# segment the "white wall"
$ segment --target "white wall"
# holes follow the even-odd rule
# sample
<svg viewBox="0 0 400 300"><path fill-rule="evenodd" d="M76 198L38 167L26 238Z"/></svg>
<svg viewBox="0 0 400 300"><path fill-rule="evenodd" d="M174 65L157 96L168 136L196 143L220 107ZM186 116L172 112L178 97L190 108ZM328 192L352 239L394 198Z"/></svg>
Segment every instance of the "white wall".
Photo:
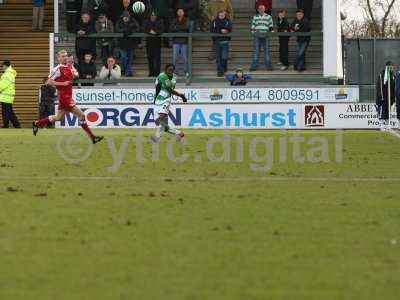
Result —
<svg viewBox="0 0 400 300"><path fill-rule="evenodd" d="M342 49L341 36L340 4L340 0L324 0L322 9L323 11L323 62L324 77L344 78L343 77Z"/></svg>

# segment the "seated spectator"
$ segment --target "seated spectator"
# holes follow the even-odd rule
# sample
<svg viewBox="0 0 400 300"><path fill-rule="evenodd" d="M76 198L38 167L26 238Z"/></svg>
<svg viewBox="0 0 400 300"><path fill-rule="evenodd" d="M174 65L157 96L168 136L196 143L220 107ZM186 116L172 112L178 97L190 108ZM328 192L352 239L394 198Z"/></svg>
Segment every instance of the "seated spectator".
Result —
<svg viewBox="0 0 400 300"><path fill-rule="evenodd" d="M153 11L157 14L158 18L162 20L164 25L165 32L169 32L168 31L170 27L170 11L172 7L172 5L171 0L151 0L151 3ZM168 38L164 38L163 41L164 47L169 48L171 48Z"/></svg>
<svg viewBox="0 0 400 300"><path fill-rule="evenodd" d="M252 23L251 28L254 38L254 44L253 61L250 70L254 71L258 69L259 57L262 47L264 52L264 63L267 70L272 70L270 59L269 48L269 37L262 35L273 30L273 20L271 16L265 13L265 9L264 5L260 5L258 9L258 14L252 18Z"/></svg>
<svg viewBox="0 0 400 300"><path fill-rule="evenodd" d="M297 0L297 9L300 10L300 9L304 11L305 18L309 21L311 21L312 15L313 4L313 0Z"/></svg>
<svg viewBox="0 0 400 300"><path fill-rule="evenodd" d="M101 57L103 63L106 63L108 57L112 56L113 52L113 38L100 38L96 40L100 49ZM100 34L111 33L115 32L114 31L114 26L111 20L108 19L105 14L101 13L97 21L95 26L96 28L96 32Z"/></svg>
<svg viewBox="0 0 400 300"><path fill-rule="evenodd" d="M32 24L32 31L38 31L36 30L43 31L44 13L45 4L45 0L34 0L32 1L33 5L33 9Z"/></svg>
<svg viewBox="0 0 400 300"><path fill-rule="evenodd" d="M194 29L199 29L199 0L175 0L175 4L174 5L175 11L176 11L180 8L184 10L186 16L189 20L189 31L193 33Z"/></svg>
<svg viewBox="0 0 400 300"><path fill-rule="evenodd" d="M255 9L258 14L258 9L260 5L264 5L266 13L272 16L272 0L256 0L255 3Z"/></svg>
<svg viewBox="0 0 400 300"><path fill-rule="evenodd" d="M225 11L226 16L232 23L234 14L232 6L230 0L209 0L207 11L208 21L209 19L210 24L216 19L219 12L224 11ZM215 59L215 55L216 49L214 48L215 44L214 42L213 44L208 58L209 60L213 60Z"/></svg>
<svg viewBox="0 0 400 300"><path fill-rule="evenodd" d="M187 42L188 44L188 39L184 37L175 37L172 39L173 49L173 64L177 67L177 61L179 57L182 57L184 65L184 73L186 74L188 71L188 49ZM170 29L170 32L177 33L189 33L189 21L185 16L184 9L178 9L176 13L176 18L172 22Z"/></svg>
<svg viewBox="0 0 400 300"><path fill-rule="evenodd" d="M144 21L144 32L150 35L151 37L146 38L146 50L149 69L149 77L156 77L160 74L161 64L161 39L158 35L162 34L164 30L164 26L162 20L158 18L155 12L153 12L148 20Z"/></svg>
<svg viewBox="0 0 400 300"><path fill-rule="evenodd" d="M82 0L66 0L65 3L66 22L67 30L70 33L76 33L75 30L79 22L79 18L81 14L82 6Z"/></svg>
<svg viewBox="0 0 400 300"><path fill-rule="evenodd" d="M307 69L305 67L306 61L306 51L309 45L310 41L310 36L297 36L297 43L298 45L296 63L295 61L294 70L301 72ZM303 10L297 10L296 17L291 26L293 32L310 32L310 26L308 20L304 18L304 14Z"/></svg>
<svg viewBox="0 0 400 300"><path fill-rule="evenodd" d="M281 70L287 70L289 65L289 36L280 36L279 39L279 48L280 60L279 64L281 64L282 65ZM277 27L278 32L289 32L290 30L290 25L286 18L286 10L282 10L278 12Z"/></svg>
<svg viewBox="0 0 400 300"><path fill-rule="evenodd" d="M237 68L235 74L230 74L226 76L226 78L230 83L233 86L242 86L247 85L248 82L251 78L251 76L247 75L245 75L243 69L239 68Z"/></svg>
<svg viewBox="0 0 400 300"><path fill-rule="evenodd" d="M124 76L129 77L133 77L133 72L132 68L133 62L134 51L138 44L138 38L129 37L129 35L134 33L138 33L140 30L139 26L136 20L132 18L130 14L126 12L124 12L121 17L116 26L116 33L122 33L123 37L119 39L120 57L121 57L122 69Z"/></svg>
<svg viewBox="0 0 400 300"><path fill-rule="evenodd" d="M84 55L84 59L78 66L79 79L95 79L95 78L97 74L96 69L96 65L93 60L92 54L91 53L87 53ZM82 86L92 86L95 84L91 83L82 83Z"/></svg>
<svg viewBox="0 0 400 300"><path fill-rule="evenodd" d="M232 30L232 23L224 10L223 10L218 13L218 17L214 19L211 25L211 32L222 35L219 37L213 37L213 41L215 46L216 54L216 59L218 75L221 78L227 70L227 66L229 54L229 42L231 38L225 35L230 33Z"/></svg>
<svg viewBox="0 0 400 300"><path fill-rule="evenodd" d="M116 64L116 61L114 57L110 56L107 60L107 62L103 65L99 74L99 78L103 80L117 80L121 78L121 70L120 66Z"/></svg>
<svg viewBox="0 0 400 300"><path fill-rule="evenodd" d="M79 64L83 61L85 53L92 53L94 59L96 59L96 39L87 37L87 36L96 32L94 24L91 21L91 16L87 13L82 13L81 20L78 25L76 31L76 35L77 33L75 48L76 46L76 54L78 58Z"/></svg>
<svg viewBox="0 0 400 300"><path fill-rule="evenodd" d="M57 100L57 92L56 88L52 85L48 84L46 84L48 80L48 77L44 77L43 82L43 83L40 88L39 95L39 109L40 119L45 118L51 115L54 115L55 111L55 103ZM53 127L53 125L49 125L46 127Z"/></svg>

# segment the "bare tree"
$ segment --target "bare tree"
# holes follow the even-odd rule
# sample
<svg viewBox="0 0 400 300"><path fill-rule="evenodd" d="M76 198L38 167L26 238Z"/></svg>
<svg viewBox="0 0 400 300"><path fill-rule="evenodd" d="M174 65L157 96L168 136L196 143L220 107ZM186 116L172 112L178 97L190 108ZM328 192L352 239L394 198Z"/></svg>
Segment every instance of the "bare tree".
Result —
<svg viewBox="0 0 400 300"><path fill-rule="evenodd" d="M359 5L364 10L364 19L359 21L351 20L346 20L343 25L344 32L347 36L356 37L399 37L399 31L400 23L397 18L400 8L399 4L400 0L357 0ZM353 2L350 0L343 0L343 3L348 3Z"/></svg>

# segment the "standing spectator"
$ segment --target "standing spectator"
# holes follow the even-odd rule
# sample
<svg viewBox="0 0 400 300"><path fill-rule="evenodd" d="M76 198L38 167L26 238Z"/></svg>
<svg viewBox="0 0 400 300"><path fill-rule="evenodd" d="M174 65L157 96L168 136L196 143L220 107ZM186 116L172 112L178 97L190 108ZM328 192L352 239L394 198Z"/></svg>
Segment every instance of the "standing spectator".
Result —
<svg viewBox="0 0 400 300"><path fill-rule="evenodd" d="M87 53L84 55L84 59L78 66L79 79L95 79L95 78L97 74L96 69L96 65L94 62L92 58L93 58L91 53ZM92 86L95 84L91 83L82 83L82 86Z"/></svg>
<svg viewBox="0 0 400 300"><path fill-rule="evenodd" d="M257 13L258 11L258 9L260 5L264 5L266 13L272 16L272 0L256 0L255 3L255 9Z"/></svg>
<svg viewBox="0 0 400 300"><path fill-rule="evenodd" d="M108 4L106 0L88 0L87 5L87 10L91 16L92 20L96 20L99 18L100 14L107 14L109 10L109 8Z"/></svg>
<svg viewBox="0 0 400 300"><path fill-rule="evenodd" d="M165 32L167 32L170 27L170 11L172 7L172 0L151 0L152 9L154 10L158 17L159 18L163 21ZM164 38L163 41L164 47L169 48L171 48L168 38Z"/></svg>
<svg viewBox="0 0 400 300"><path fill-rule="evenodd" d="M101 70L99 74L99 78L103 80L107 79L108 80L117 80L121 78L121 70L120 66L116 64L115 58L113 56L109 56L106 62L101 69Z"/></svg>
<svg viewBox="0 0 400 300"><path fill-rule="evenodd" d="M306 51L309 45L310 41L310 37L308 36L298 36L297 39L298 48L297 53L296 61L294 67L294 69L300 72L304 71L306 68L305 69L306 57ZM301 10L297 10L296 15L296 17L292 24L291 29L294 32L310 32L310 28L308 20L304 18L304 12Z"/></svg>
<svg viewBox="0 0 400 300"><path fill-rule="evenodd" d="M272 70L270 59L269 48L269 38L264 34L273 30L273 20L271 16L265 12L265 6L261 4L258 8L258 14L253 17L252 22L251 28L254 38L254 48L253 59L252 64L250 70L253 71L257 70L259 62L259 58L261 50L263 47L264 55L264 63L267 70Z"/></svg>
<svg viewBox="0 0 400 300"><path fill-rule="evenodd" d="M123 11L123 7L122 2L121 0L107 0L107 2L109 7L109 11L108 13L113 24L116 24L118 21Z"/></svg>
<svg viewBox="0 0 400 300"><path fill-rule="evenodd" d="M32 31L38 31L36 30L43 31L44 14L45 4L45 0L34 0L32 1L33 5L33 9L32 24Z"/></svg>
<svg viewBox="0 0 400 300"><path fill-rule="evenodd" d="M113 38L101 38L96 40L100 49L101 57L103 63L106 63L108 57L112 56L113 52ZM108 19L105 14L101 13L99 16L98 20L96 22L96 32L100 34L111 33L115 32L114 31L114 26L111 20Z"/></svg>
<svg viewBox="0 0 400 300"><path fill-rule="evenodd" d="M9 128L10 121L15 128L21 128L19 121L13 110L13 105L15 94L15 83L17 72L13 68L10 61L8 59L2 63L2 67L4 72L0 78L0 101L2 109L3 128Z"/></svg>
<svg viewBox="0 0 400 300"><path fill-rule="evenodd" d="M288 49L289 41L290 36L280 36L279 39L279 44L280 64L282 65L281 70L287 70L289 65L289 58L288 60L289 52L289 47ZM289 32L290 30L290 25L286 18L286 11L284 10L280 10L278 14L277 27L278 32Z"/></svg>
<svg viewBox="0 0 400 300"><path fill-rule="evenodd" d="M231 21L233 21L233 18L234 14L232 6L230 0L209 0L207 8L207 16L210 23L210 24L216 19L219 12L224 11L225 11L226 17ZM215 58L215 53L216 49L214 47L215 43L213 43L208 59L210 60L214 60Z"/></svg>
<svg viewBox="0 0 400 300"><path fill-rule="evenodd" d="M229 41L232 39L225 34L229 34L232 30L232 23L224 10L223 10L218 13L218 15L211 24L211 32L216 33L222 35L219 37L213 37L213 40L216 53L216 59L218 74L219 77L223 77L224 73L227 72L227 65L229 54Z"/></svg>
<svg viewBox="0 0 400 300"><path fill-rule="evenodd" d="M180 8L184 10L186 16L189 20L189 27L190 25L189 31L193 33L194 29L198 29L199 27L199 0L175 0L175 4L174 6L176 11Z"/></svg>
<svg viewBox="0 0 400 300"><path fill-rule="evenodd" d="M391 124L389 124L389 115L391 106L394 104L396 95L395 88L395 81L392 62L388 61L385 66L385 67L378 76L376 87L376 104L378 107L378 117L380 121L381 130L385 131L391 129ZM390 99L388 98L390 93Z"/></svg>
<svg viewBox="0 0 400 300"><path fill-rule="evenodd" d="M306 17L308 21L311 21L312 15L313 4L313 0L297 0L297 9L300 10L300 9L304 11L305 19Z"/></svg>
<svg viewBox="0 0 400 300"><path fill-rule="evenodd" d="M57 91L55 87L49 84L46 84L48 80L48 76L43 79L43 83L39 91L39 113L40 119L42 119L54 114L55 112L55 103L57 99ZM49 124L48 127L53 127L53 126Z"/></svg>
<svg viewBox="0 0 400 300"><path fill-rule="evenodd" d="M76 56L77 54L79 65L83 61L85 53L92 53L94 59L96 59L96 39L87 37L87 36L96 32L94 24L91 21L91 16L87 13L82 13L81 20L78 25L76 31L77 36L76 39Z"/></svg>
<svg viewBox="0 0 400 300"><path fill-rule="evenodd" d="M133 77L133 72L132 67L133 61L134 51L138 44L138 38L129 37L129 35L134 33L138 33L140 28L136 20L128 13L124 12L121 17L116 26L116 32L123 34L123 37L119 39L120 57L121 57L122 69L124 76L129 77Z"/></svg>
<svg viewBox="0 0 400 300"><path fill-rule="evenodd" d="M173 45L173 64L177 67L177 59L181 56L184 62L184 73L186 74L188 70L187 66L188 64L188 49L187 42L188 44L188 39L184 37L174 37L172 41ZM170 32L177 33L189 33L189 24L188 20L185 16L184 9L178 9L176 13L176 18L172 22L170 29Z"/></svg>
<svg viewBox="0 0 400 300"><path fill-rule="evenodd" d="M162 20L158 19L158 18L155 12L153 12L148 20L144 21L144 32L152 36L146 38L146 50L149 69L149 77L156 77L160 74L161 64L161 38L158 36L164 32L164 26Z"/></svg>
<svg viewBox="0 0 400 300"><path fill-rule="evenodd" d="M79 22L79 17L81 13L82 7L82 0L66 0L65 5L66 19L67 31L70 33L76 33L75 31L76 27Z"/></svg>

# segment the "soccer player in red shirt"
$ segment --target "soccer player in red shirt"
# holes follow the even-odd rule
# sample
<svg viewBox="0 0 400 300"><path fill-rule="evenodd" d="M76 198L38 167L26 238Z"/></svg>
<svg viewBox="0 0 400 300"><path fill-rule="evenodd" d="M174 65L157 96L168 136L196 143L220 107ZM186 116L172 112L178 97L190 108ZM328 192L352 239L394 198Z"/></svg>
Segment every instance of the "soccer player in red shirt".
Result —
<svg viewBox="0 0 400 300"><path fill-rule="evenodd" d="M34 135L36 136L39 128L63 119L66 112L70 112L79 118L79 123L82 128L88 135L94 144L99 142L105 137L99 136L95 136L87 125L84 114L80 108L76 104L72 97L72 86L74 77L78 77L78 73L71 63L68 60L68 54L66 50L60 50L57 54L59 65L52 70L49 76L47 83L56 87L58 92L59 100L58 111L56 115L39 120L33 122L32 126Z"/></svg>

